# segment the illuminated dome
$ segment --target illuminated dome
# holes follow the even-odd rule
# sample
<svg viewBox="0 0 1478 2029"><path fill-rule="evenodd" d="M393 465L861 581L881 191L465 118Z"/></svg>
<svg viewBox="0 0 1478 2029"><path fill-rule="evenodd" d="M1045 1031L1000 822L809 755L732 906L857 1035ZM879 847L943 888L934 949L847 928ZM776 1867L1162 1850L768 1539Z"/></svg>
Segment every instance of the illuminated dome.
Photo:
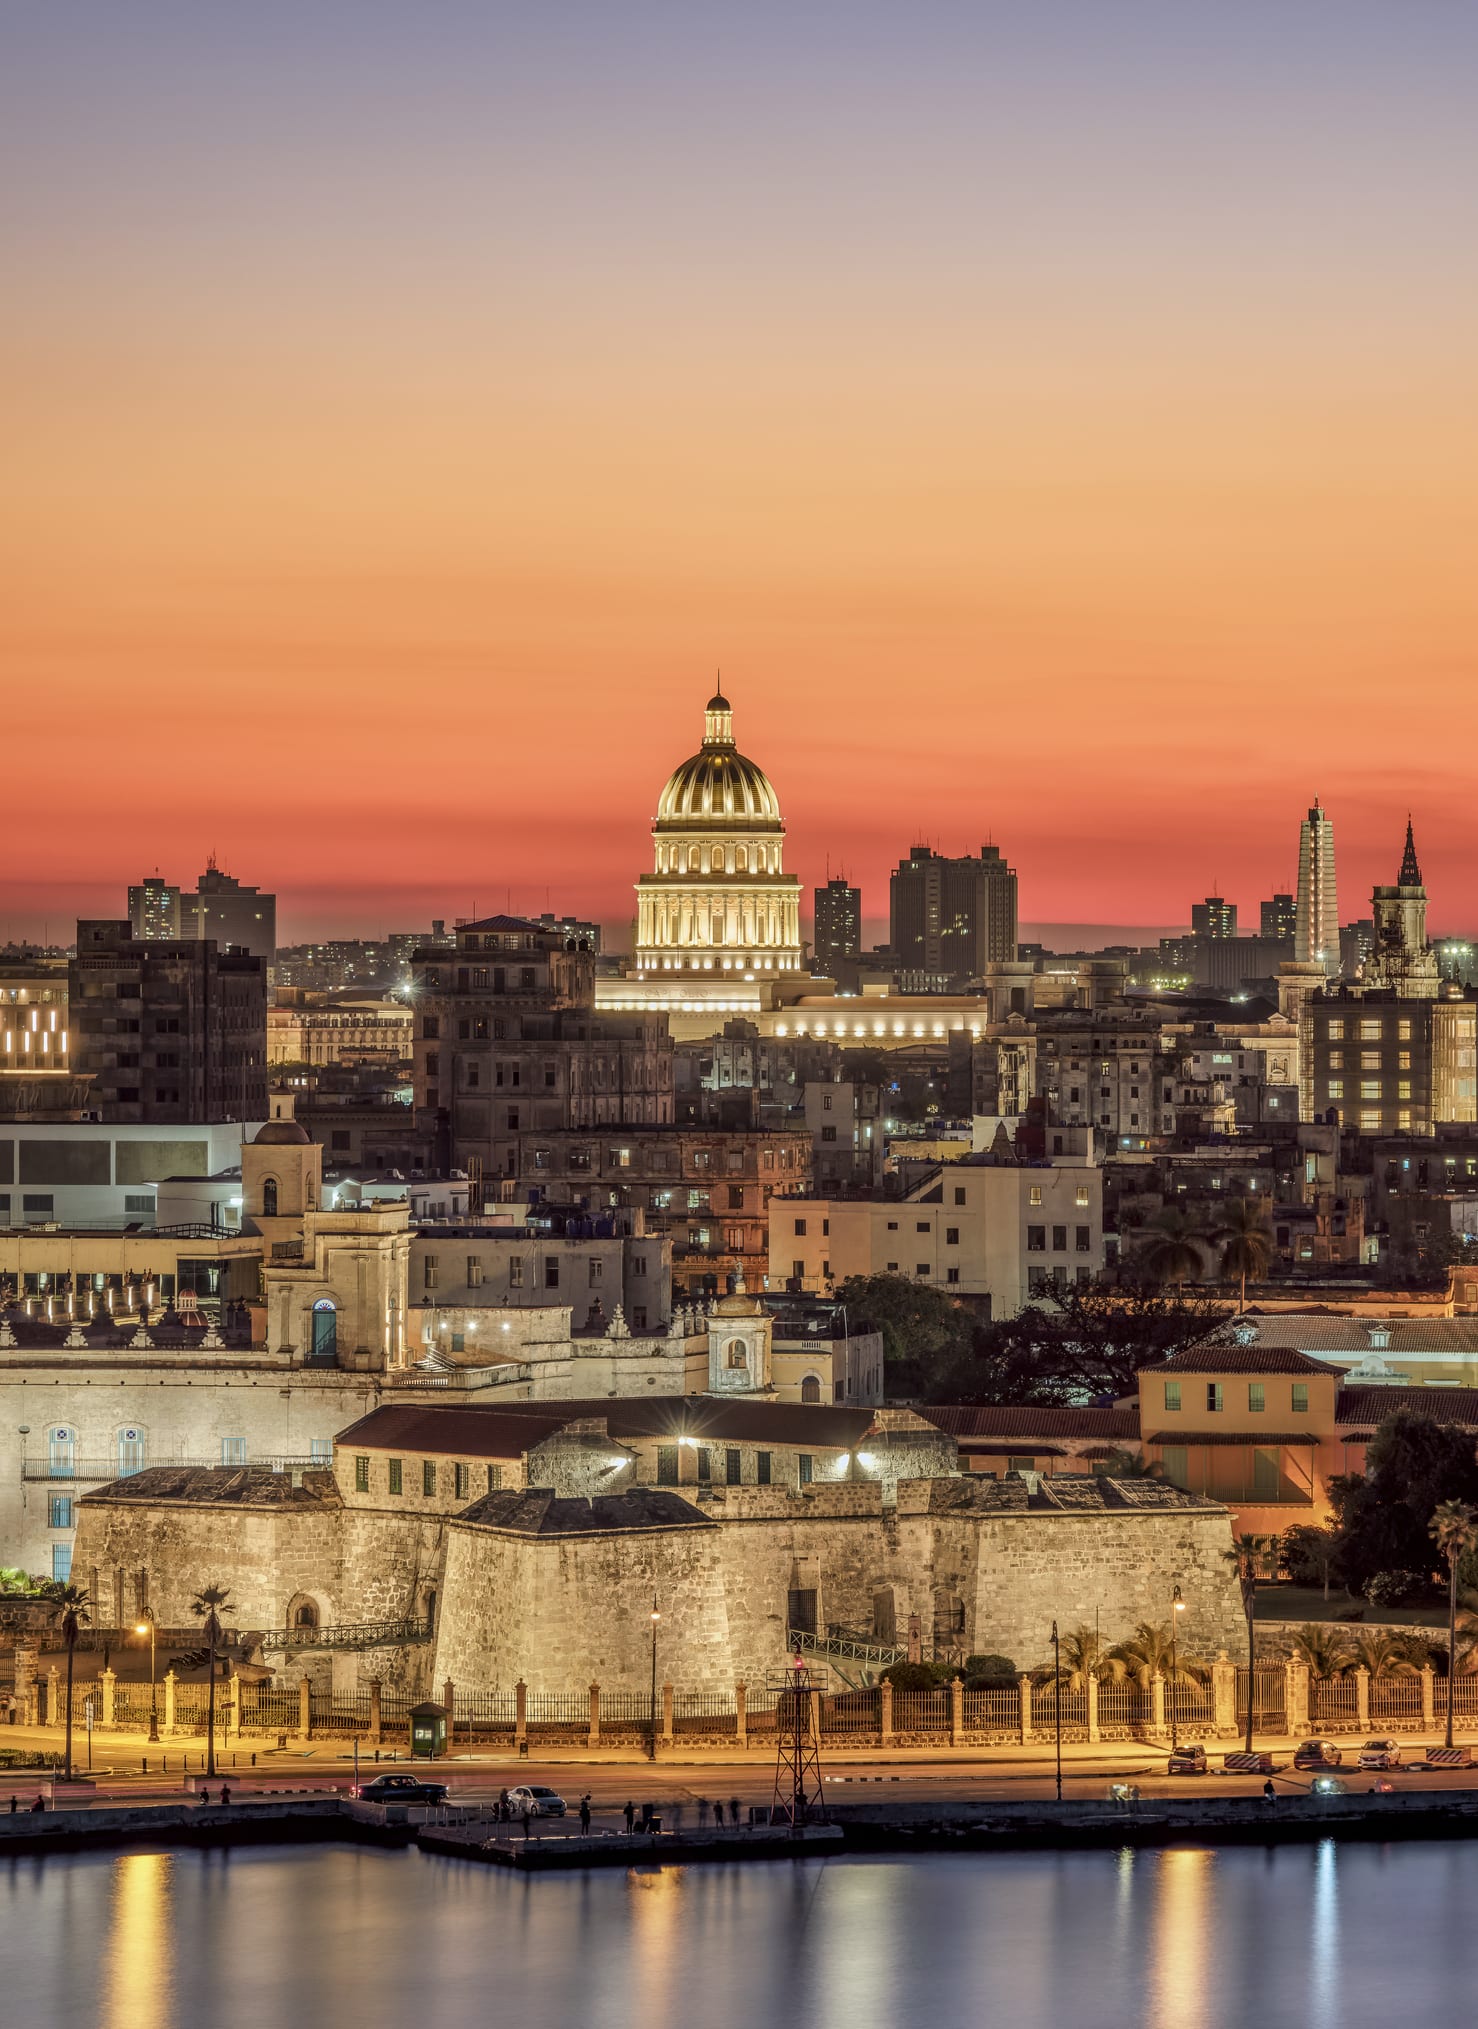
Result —
<svg viewBox="0 0 1478 2029"><path fill-rule="evenodd" d="M800 971L799 880L782 872L784 827L776 794L762 768L736 750L730 703L720 691L706 704L703 746L673 772L662 791L653 826L655 869L638 883L639 900L636 969L639 974L736 973L747 980Z"/></svg>
<svg viewBox="0 0 1478 2029"><path fill-rule="evenodd" d="M777 797L765 773L734 746L731 707L721 692L709 700L705 715L705 737L701 750L676 768L659 796L655 830L713 823L783 831Z"/></svg>

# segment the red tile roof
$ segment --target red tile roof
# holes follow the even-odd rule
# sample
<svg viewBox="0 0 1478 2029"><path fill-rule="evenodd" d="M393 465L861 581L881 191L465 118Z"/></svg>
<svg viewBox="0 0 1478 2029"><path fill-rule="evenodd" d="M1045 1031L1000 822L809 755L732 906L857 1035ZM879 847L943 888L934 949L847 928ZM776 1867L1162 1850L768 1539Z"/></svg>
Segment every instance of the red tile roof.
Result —
<svg viewBox="0 0 1478 2029"><path fill-rule="evenodd" d="M1403 1386L1368 1384L1340 1388L1336 1398L1336 1421L1341 1425L1367 1425L1373 1428L1398 1410L1412 1410L1440 1421L1478 1428L1478 1388Z"/></svg>
<svg viewBox="0 0 1478 2029"><path fill-rule="evenodd" d="M1310 1358L1295 1349L1232 1343L1191 1347L1141 1371L1141 1376L1179 1373L1240 1374L1266 1373L1328 1376L1338 1371L1325 1362Z"/></svg>
<svg viewBox="0 0 1478 2029"><path fill-rule="evenodd" d="M1133 1407L978 1405L923 1405L918 1412L940 1430L961 1440L990 1438L1019 1439L1027 1436L1138 1440L1139 1432L1138 1410Z"/></svg>

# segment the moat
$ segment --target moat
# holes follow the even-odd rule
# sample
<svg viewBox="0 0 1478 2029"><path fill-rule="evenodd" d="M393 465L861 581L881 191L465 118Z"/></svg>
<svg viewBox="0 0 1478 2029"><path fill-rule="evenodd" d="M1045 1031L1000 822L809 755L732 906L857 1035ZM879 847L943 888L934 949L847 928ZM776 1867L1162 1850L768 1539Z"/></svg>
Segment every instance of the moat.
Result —
<svg viewBox="0 0 1478 2029"><path fill-rule="evenodd" d="M1036 2025L1132 2021L1147 2029L1385 2029L1393 2019L1465 2019L1478 1978L1478 1930L1471 1922L1478 1848L1466 1841L1384 1845L1326 1842L1262 1849L856 1859L807 1864L666 1867L528 1879L410 1852L289 1847L17 1859L0 1862L0 1982L8 2020L63 2029L395 2028L434 2020L440 2029L503 2022L525 2029L705 2027L800 2020L824 2029L899 2023Z"/></svg>

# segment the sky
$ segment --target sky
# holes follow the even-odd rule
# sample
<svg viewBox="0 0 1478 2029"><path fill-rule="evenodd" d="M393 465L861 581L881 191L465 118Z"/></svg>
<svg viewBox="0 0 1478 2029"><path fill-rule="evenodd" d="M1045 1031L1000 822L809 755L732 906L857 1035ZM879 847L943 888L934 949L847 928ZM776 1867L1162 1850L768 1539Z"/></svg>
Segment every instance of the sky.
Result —
<svg viewBox="0 0 1478 2029"><path fill-rule="evenodd" d="M917 840L954 852L997 842L1018 870L1024 922L1171 926L1213 887L1243 907L1294 881L1299 818L1317 794L1335 821L1344 918L1395 872L1411 807L1437 930L1478 925L1470 780L1478 716L1478 10L1439 0L1115 0L582 4L50 0L0 21L0 426L0 694L6 750L0 940L122 909L125 884L156 868L189 884L207 859L278 893L281 938L400 929L506 902L627 921L662 780L696 744L715 670L734 704L739 743L771 773L790 829L786 863L808 886L844 869L885 917L887 869Z"/></svg>

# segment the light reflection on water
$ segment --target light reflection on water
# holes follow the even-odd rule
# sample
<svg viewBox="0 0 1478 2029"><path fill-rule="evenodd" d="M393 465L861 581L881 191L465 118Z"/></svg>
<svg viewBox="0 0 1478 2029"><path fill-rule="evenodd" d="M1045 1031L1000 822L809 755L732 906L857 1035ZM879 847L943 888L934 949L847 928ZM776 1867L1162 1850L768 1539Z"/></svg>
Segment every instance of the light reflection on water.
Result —
<svg viewBox="0 0 1478 2029"><path fill-rule="evenodd" d="M1478 1929L1469 1916L1478 1882L1478 1846L1460 1842L1392 1847L1326 1842L1310 1847L994 1857L957 1855L734 1867L646 1868L533 1878L411 1854L352 1848L277 1848L0 1861L0 2002L5 2020L65 2029L296 2029L297 2024L379 2029L468 2029L497 2019L528 2028L752 2029L756 2022L803 2020L812 2029L928 2021L933 2029L1007 2021L1016 2029L1076 2022L1133 2022L1145 2029L1389 2029L1393 2020L1466 2019L1478 1974Z"/></svg>

